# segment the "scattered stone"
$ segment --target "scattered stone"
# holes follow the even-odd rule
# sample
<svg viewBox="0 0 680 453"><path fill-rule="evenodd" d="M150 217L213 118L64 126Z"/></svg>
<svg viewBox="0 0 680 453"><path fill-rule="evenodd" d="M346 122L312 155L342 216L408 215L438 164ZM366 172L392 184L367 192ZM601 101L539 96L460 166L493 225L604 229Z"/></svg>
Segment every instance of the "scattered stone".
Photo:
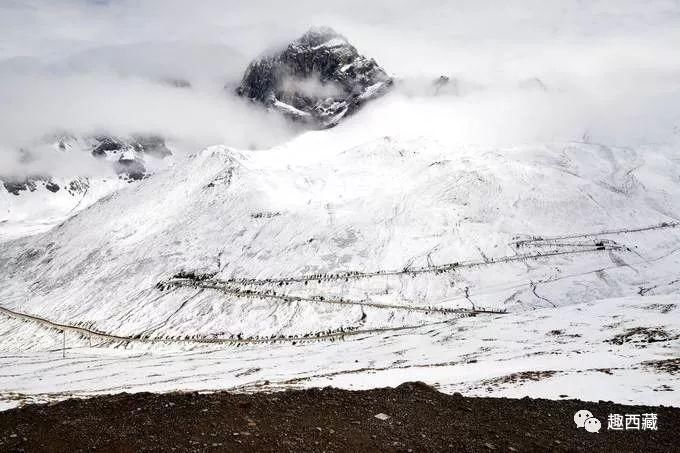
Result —
<svg viewBox="0 0 680 453"><path fill-rule="evenodd" d="M331 388L245 394L221 392L207 394L189 393L103 395L91 398L66 400L52 405L29 405L0 412L0 439L4 442L1 451L65 451L203 451L207 449L222 451L494 451L675 451L680 430L680 409L657 406L629 406L605 402L584 402L576 400L561 400L453 397L418 382L393 388L352 391ZM574 413L584 407L597 414L618 413L656 413L661 424L658 431L639 431L614 435L591 435L577 431L572 422ZM388 423L369 423L379 409L387 410L396 421ZM242 429L250 419L258 421L256 431ZM463 406L473 408L473 414L461 417ZM397 419L406 421L397 425Z"/></svg>

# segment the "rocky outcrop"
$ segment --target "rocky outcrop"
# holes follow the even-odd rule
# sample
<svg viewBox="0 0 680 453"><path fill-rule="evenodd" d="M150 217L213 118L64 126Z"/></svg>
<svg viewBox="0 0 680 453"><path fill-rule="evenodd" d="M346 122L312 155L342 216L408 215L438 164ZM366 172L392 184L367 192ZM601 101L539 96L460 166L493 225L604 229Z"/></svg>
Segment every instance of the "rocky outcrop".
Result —
<svg viewBox="0 0 680 453"><path fill-rule="evenodd" d="M132 145L138 152L161 159L172 155L171 150L166 145L165 141L162 137L155 135L138 135L133 137Z"/></svg>
<svg viewBox="0 0 680 453"><path fill-rule="evenodd" d="M172 154L170 150L166 145L165 141L162 137L155 135L135 135L129 139L125 139L109 136L94 136L95 143L92 149L92 154L97 157L105 157L117 154L121 154L127 151L133 151L158 158L165 158Z"/></svg>
<svg viewBox="0 0 680 453"><path fill-rule="evenodd" d="M127 138L105 135L81 138L65 133L47 136L41 145L49 145L60 153L88 151L96 158L102 160L105 165L110 165L119 177L130 182L142 179L149 175L147 167L149 158L158 159L164 159L173 154L162 137L155 135L135 135ZM35 160L36 152L23 148L19 152L19 162L25 165L24 170L15 175L7 174L0 174L0 183L8 193L18 196L24 193L34 192L38 190L46 190L55 194L63 189L69 194L74 195L86 192L89 186L88 179L79 177L72 180L61 178L56 178L44 171L36 171L29 166ZM46 152L48 148L42 147L39 152Z"/></svg>
<svg viewBox="0 0 680 453"><path fill-rule="evenodd" d="M124 139L108 136L97 136L93 138L95 142L92 149L92 154L96 157L105 158L114 162L114 169L119 176L132 180L139 180L143 178L147 175L147 170L144 162L146 157L149 156L159 159L166 158L172 154L162 137L154 135L138 135L128 139Z"/></svg>
<svg viewBox="0 0 680 453"><path fill-rule="evenodd" d="M31 191L31 192L36 190L36 182L33 178L16 179L5 177L3 177L2 180L4 188L10 193L17 196L23 191Z"/></svg>
<svg viewBox="0 0 680 453"><path fill-rule="evenodd" d="M92 155L96 157L106 157L114 153L122 152L125 148L126 144L123 142L115 138L106 136L98 136L93 138L97 142L92 151Z"/></svg>
<svg viewBox="0 0 680 453"><path fill-rule="evenodd" d="M257 59L249 65L237 90L237 94L263 104L286 115L290 118L307 123L314 127L325 128L334 126L343 118L353 113L366 102L382 95L391 87L393 80L375 61L362 55L341 35L329 28L313 28L280 52Z"/></svg>
<svg viewBox="0 0 680 453"><path fill-rule="evenodd" d="M90 186L90 182L88 178L84 177L77 177L71 180L56 180L50 177L38 175L32 175L20 177L4 176L0 174L0 181L7 192L19 197L22 192L34 192L42 188L54 193L60 192L62 189L72 196L81 195L87 192Z"/></svg>
<svg viewBox="0 0 680 453"><path fill-rule="evenodd" d="M42 185L51 192L55 193L60 190L60 186L48 177L42 176L30 176L19 178L4 176L0 176L0 180L7 192L17 196L23 191L30 192L35 192L41 184Z"/></svg>
<svg viewBox="0 0 680 453"><path fill-rule="evenodd" d="M140 180L147 176L147 171L143 161L137 157L126 157L124 156L114 163L114 169L118 175L133 180Z"/></svg>

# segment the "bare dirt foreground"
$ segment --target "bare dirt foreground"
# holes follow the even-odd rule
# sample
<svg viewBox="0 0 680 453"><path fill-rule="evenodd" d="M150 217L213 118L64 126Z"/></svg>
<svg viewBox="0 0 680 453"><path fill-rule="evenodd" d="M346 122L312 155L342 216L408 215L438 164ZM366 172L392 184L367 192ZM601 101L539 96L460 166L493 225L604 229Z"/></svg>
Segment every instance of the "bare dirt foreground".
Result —
<svg viewBox="0 0 680 453"><path fill-rule="evenodd" d="M407 383L398 387L363 391L348 391L331 388L248 394L217 393L121 394L80 400L76 399L45 405L32 405L0 413L0 450L65 452L88 451L127 452L154 451L377 451L499 451L680 451L680 408L625 406L607 402L592 403L573 400L556 401L537 399L474 398L443 394L422 383ZM607 417L610 413L623 414L657 413L658 431L607 431ZM575 412L582 409L588 410L603 423L600 433L592 433L576 428L573 419ZM377 418L377 413L390 416Z"/></svg>

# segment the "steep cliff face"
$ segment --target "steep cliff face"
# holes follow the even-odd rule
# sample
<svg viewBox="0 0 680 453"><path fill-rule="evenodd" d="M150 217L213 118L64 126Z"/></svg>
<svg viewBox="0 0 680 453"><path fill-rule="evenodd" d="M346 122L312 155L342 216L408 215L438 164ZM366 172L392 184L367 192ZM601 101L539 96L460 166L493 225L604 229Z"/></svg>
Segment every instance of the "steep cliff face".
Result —
<svg viewBox="0 0 680 453"><path fill-rule="evenodd" d="M252 62L247 69L239 87L237 93L281 112L287 116L320 128L332 127L346 116L354 112L366 102L383 94L392 86L393 80L375 61L362 55L341 35L329 28L314 28L290 44L281 52L263 57Z"/></svg>

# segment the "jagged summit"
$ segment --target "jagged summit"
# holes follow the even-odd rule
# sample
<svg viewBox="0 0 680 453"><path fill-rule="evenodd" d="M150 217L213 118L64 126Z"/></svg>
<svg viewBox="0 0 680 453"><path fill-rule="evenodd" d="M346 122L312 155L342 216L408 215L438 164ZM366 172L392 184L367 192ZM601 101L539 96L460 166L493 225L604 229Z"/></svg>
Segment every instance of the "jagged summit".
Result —
<svg viewBox="0 0 680 453"><path fill-rule="evenodd" d="M332 127L344 117L356 111L364 102L384 94L394 81L375 61L360 54L344 36L325 26L311 29L278 53L267 55L254 61L249 65L237 90L237 94L262 103L291 117L321 128Z"/></svg>

